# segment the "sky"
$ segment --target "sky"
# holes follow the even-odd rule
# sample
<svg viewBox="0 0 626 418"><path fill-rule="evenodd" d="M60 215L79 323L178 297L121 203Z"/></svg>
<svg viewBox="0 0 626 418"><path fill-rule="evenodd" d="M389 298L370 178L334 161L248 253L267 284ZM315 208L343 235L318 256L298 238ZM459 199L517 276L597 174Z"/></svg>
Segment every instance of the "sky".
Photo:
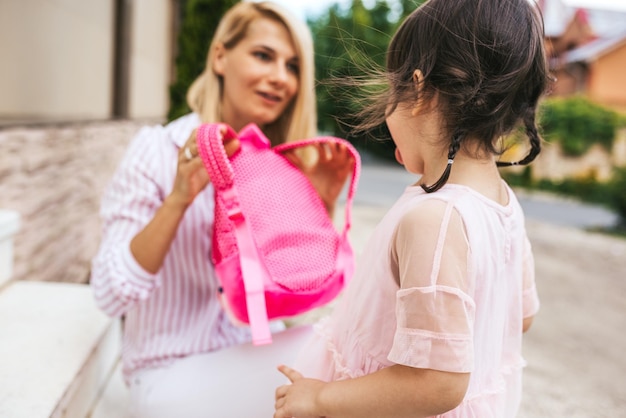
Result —
<svg viewBox="0 0 626 418"><path fill-rule="evenodd" d="M350 4L352 0L274 0L275 2L280 3L302 19L309 17L315 17L321 14L333 4L337 3L343 6ZM626 12L626 0L561 0L566 4L574 6L616 10ZM364 4L373 3L373 0L364 0Z"/></svg>

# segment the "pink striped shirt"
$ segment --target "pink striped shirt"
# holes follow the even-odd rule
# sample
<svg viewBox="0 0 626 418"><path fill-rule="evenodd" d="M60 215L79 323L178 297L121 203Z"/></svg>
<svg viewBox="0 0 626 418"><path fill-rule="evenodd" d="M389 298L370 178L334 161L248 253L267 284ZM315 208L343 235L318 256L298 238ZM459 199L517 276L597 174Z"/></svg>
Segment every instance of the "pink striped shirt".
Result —
<svg viewBox="0 0 626 418"><path fill-rule="evenodd" d="M222 309L217 298L218 283L210 260L211 234L213 223L213 191L210 185L198 195L186 212L161 270L155 275L145 271L136 261L130 251L130 241L152 218L172 188L176 172L178 151L201 121L196 114L189 114L167 125L142 128L133 140L104 195L100 212L103 222L103 236L99 250L92 262L91 284L98 305L108 316L125 318L122 350L123 370L126 380L135 371L148 367L162 366L177 358L211 351L249 340L249 330L232 325Z"/></svg>

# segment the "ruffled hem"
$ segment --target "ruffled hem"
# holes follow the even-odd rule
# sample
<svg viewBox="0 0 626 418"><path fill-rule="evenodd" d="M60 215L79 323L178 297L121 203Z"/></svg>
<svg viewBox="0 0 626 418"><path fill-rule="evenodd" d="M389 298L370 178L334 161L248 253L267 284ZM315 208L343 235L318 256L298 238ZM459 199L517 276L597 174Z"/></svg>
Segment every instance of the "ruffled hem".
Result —
<svg viewBox="0 0 626 418"><path fill-rule="evenodd" d="M350 357L349 362L338 348L336 343L330 331L331 327L329 326L330 318L324 318L314 326L314 331L323 342L324 346L332 360L332 378L329 380L345 380L360 377L377 371L390 365L379 362L368 354L355 342L345 351L350 353Z"/></svg>
<svg viewBox="0 0 626 418"><path fill-rule="evenodd" d="M470 383L470 391L457 408L432 418L506 418L516 416L521 398L521 373L526 364L521 356L515 363L501 368L500 373L476 392L471 393L472 388ZM333 329L330 322L330 318L324 318L314 326L314 333L319 344L318 349L323 351L320 355L325 361L322 367L326 370L324 380L330 381L357 378L377 371L391 365L382 363L378 361L364 351L353 338L349 339L348 345L341 351L341 341L337 341L333 336ZM309 355L316 352L307 350ZM349 357L344 356L344 353L349 353Z"/></svg>
<svg viewBox="0 0 626 418"><path fill-rule="evenodd" d="M467 394L464 400L453 410L433 418L502 418L515 417L519 409L521 398L521 379L521 373L526 363L521 357L515 364L503 367L498 378L491 383L490 388L483 389L473 394Z"/></svg>

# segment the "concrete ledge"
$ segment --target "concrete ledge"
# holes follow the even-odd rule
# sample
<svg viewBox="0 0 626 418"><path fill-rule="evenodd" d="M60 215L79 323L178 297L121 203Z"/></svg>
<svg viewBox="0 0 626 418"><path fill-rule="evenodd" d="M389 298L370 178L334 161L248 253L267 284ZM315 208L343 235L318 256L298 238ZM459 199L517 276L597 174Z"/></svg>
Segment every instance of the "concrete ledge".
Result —
<svg viewBox="0 0 626 418"><path fill-rule="evenodd" d="M108 382L104 391L99 398L89 418L129 418L130 396L128 388L125 384L123 379L121 362L118 362L117 366Z"/></svg>
<svg viewBox="0 0 626 418"><path fill-rule="evenodd" d="M119 357L120 323L105 316L95 305L91 291L87 285L63 283L33 282L18 281L9 285L0 294L0 416L15 418L83 418L87 416L109 379Z"/></svg>

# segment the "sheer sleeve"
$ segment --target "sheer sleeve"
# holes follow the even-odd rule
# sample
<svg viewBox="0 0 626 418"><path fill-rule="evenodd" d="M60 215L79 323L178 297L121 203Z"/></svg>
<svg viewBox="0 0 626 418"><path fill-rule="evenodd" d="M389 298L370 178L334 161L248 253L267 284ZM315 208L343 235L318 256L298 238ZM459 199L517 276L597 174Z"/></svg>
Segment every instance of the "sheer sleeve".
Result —
<svg viewBox="0 0 626 418"><path fill-rule="evenodd" d="M527 237L526 237L525 241L523 263L523 317L526 318L533 316L538 312L540 303L539 300L535 282L535 267L531 244Z"/></svg>
<svg viewBox="0 0 626 418"><path fill-rule="evenodd" d="M473 368L473 327L475 308L473 299L469 296L470 282L469 248L466 233L461 217L451 204L440 200L431 199L420 204L402 218L397 228L392 245L392 267L396 273L400 288L396 296L396 313L397 325L392 348L388 356L390 361L413 367L455 372L470 372Z"/></svg>

